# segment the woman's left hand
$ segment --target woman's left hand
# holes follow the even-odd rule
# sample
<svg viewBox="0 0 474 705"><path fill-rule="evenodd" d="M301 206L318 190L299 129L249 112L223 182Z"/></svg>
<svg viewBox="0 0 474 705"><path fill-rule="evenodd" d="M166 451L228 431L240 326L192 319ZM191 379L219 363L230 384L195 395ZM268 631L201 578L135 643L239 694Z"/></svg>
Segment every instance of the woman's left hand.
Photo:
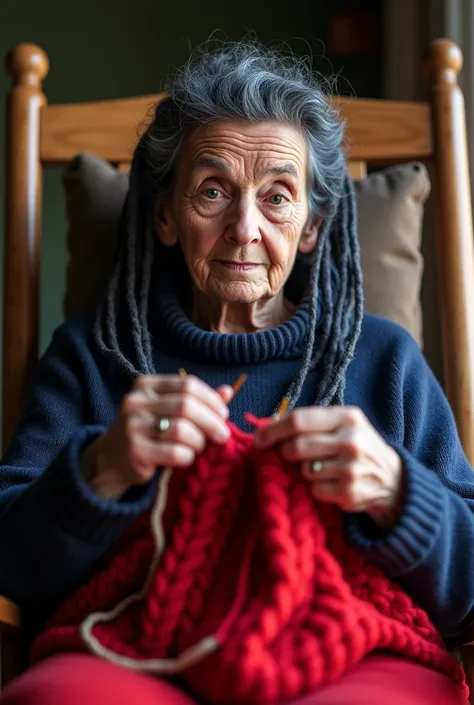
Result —
<svg viewBox="0 0 474 705"><path fill-rule="evenodd" d="M280 454L289 461L302 463L303 476L311 483L313 496L322 501L333 502L346 512L367 512L375 522L387 529L395 523L403 505L403 468L401 459L397 452L384 441L358 407L301 407L257 432L255 440L257 447L262 448L278 445Z"/></svg>

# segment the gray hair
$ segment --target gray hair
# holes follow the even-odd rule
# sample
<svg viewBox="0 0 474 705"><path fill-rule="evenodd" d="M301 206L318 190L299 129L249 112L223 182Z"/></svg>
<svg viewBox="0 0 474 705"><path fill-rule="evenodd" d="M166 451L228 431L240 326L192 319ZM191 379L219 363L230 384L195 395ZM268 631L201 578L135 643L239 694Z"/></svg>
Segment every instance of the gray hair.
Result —
<svg viewBox="0 0 474 705"><path fill-rule="evenodd" d="M288 390L289 409L296 404L309 370L320 361L323 366L323 377L314 402L323 405L343 402L346 371L352 358L360 332L363 313L362 279L359 256L355 199L351 180L347 175L342 145L344 126L335 108L325 97L321 84L304 60L265 48L253 41L226 44L214 51L199 49L167 85L168 96L156 106L153 118L135 150L130 177L130 187L116 264L103 304L98 312L95 327L95 338L102 352L116 360L125 371L132 376L154 373L151 338L148 326L148 306L153 258L156 248L152 219L156 197L168 197L172 191L176 167L184 142L191 131L203 125L227 119L238 119L250 122L277 121L297 127L306 139L308 151L308 199L311 218L323 217L315 251L309 256L298 256L308 274L309 282L304 301L309 309L308 335L300 371ZM118 314L123 310L127 315L133 338L133 359L129 359L121 347L117 330ZM331 268L336 268L339 276L337 299L333 300ZM319 296L323 298L321 331L316 341Z"/></svg>

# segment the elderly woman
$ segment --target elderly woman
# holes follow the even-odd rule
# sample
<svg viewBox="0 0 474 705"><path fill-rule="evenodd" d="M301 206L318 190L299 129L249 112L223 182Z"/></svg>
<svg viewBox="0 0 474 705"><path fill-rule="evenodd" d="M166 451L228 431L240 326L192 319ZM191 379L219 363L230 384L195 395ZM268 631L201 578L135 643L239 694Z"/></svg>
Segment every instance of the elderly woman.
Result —
<svg viewBox="0 0 474 705"><path fill-rule="evenodd" d="M460 636L474 617L474 481L445 398L411 336L391 322L364 313L354 197L342 152L343 126L305 65L250 44L238 43L213 54L200 54L179 72L135 151L114 274L98 316L68 321L58 329L41 362L35 385L1 468L0 590L35 616L35 635L80 586L90 597L95 577L106 568L109 554L126 550L121 542L150 511L165 468L175 468L184 479L209 451L222 460L229 445L252 437L252 453L271 453L272 463L288 469L295 495L314 498L299 543L310 542L317 517L340 517L346 543L338 554L337 522L327 529L327 551L337 558L352 591L341 592L340 603L364 604L365 623L341 618L330 638L319 628L333 608L328 600L293 640L303 649L306 637L332 666L320 672L310 658L307 678L260 696L239 696L240 683L229 684L227 696L220 698L209 688L209 701L227 703L289 700L307 704L456 703L464 700L461 671L443 645L442 638ZM86 652L48 653L40 635L34 665L3 693L4 705L120 704L160 705L205 702L186 678L186 666L149 675ZM379 623L385 610L383 594L391 594L390 637L371 636L360 649L358 637ZM270 683L290 683L291 667L274 659ZM354 653L343 665L335 665L336 644L351 642ZM56 620L56 642L75 622L65 609ZM246 412L268 420L255 432ZM313 575L315 596L329 559ZM244 373L249 379L235 396L231 385ZM248 507L240 525L242 537L253 514ZM332 583L342 585L341 569L333 568ZM259 573L254 568L251 584L259 586ZM212 580L221 582L227 572L221 569ZM309 566L297 565L298 581ZM195 617L210 609L203 601ZM385 588L373 588L371 575ZM226 670L215 666L215 679Z"/></svg>

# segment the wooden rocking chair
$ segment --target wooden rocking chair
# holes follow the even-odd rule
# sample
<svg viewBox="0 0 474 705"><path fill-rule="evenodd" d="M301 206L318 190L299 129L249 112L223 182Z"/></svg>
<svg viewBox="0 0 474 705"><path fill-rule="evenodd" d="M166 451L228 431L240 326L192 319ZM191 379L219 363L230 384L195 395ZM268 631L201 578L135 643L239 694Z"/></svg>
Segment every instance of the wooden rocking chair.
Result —
<svg viewBox="0 0 474 705"><path fill-rule="evenodd" d="M338 101L347 121L350 145L349 168L354 177L363 177L368 166L384 166L416 159L431 163L435 180L436 222L436 240L439 280L439 307L442 332L445 388L457 421L460 437L470 462L474 467L474 280L473 229L463 96L456 81L463 62L457 46L445 39L431 43L426 59L426 70L430 83L430 98L428 103L409 103L384 100L351 99ZM38 353L39 297L43 166L68 163L78 152L89 151L123 169L128 169L136 135L136 126L143 118L153 96L66 105L48 105L41 84L48 71L48 57L35 45L21 44L9 55L8 68L14 80L8 103L6 220L4 265L3 410L3 444L11 436L36 365ZM0 685L15 675L21 666L16 657L20 624L20 611L10 600L0 597ZM474 650L466 648L463 656L470 686L474 689Z"/></svg>

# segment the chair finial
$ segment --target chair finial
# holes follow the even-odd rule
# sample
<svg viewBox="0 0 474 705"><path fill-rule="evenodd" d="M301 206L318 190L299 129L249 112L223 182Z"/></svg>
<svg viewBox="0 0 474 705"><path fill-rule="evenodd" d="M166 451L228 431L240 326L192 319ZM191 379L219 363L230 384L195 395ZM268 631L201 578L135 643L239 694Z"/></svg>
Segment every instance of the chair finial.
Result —
<svg viewBox="0 0 474 705"><path fill-rule="evenodd" d="M49 70L49 62L47 54L37 45L26 43L20 43L8 54L6 64L7 69L14 79L16 85L24 84L36 86L40 87L42 82L47 75Z"/></svg>
<svg viewBox="0 0 474 705"><path fill-rule="evenodd" d="M463 58L462 51L456 43L448 39L436 39L430 43L427 53L425 57L424 66L426 73L431 76L439 74L445 74L449 73L454 75L455 81L462 68L463 64Z"/></svg>

